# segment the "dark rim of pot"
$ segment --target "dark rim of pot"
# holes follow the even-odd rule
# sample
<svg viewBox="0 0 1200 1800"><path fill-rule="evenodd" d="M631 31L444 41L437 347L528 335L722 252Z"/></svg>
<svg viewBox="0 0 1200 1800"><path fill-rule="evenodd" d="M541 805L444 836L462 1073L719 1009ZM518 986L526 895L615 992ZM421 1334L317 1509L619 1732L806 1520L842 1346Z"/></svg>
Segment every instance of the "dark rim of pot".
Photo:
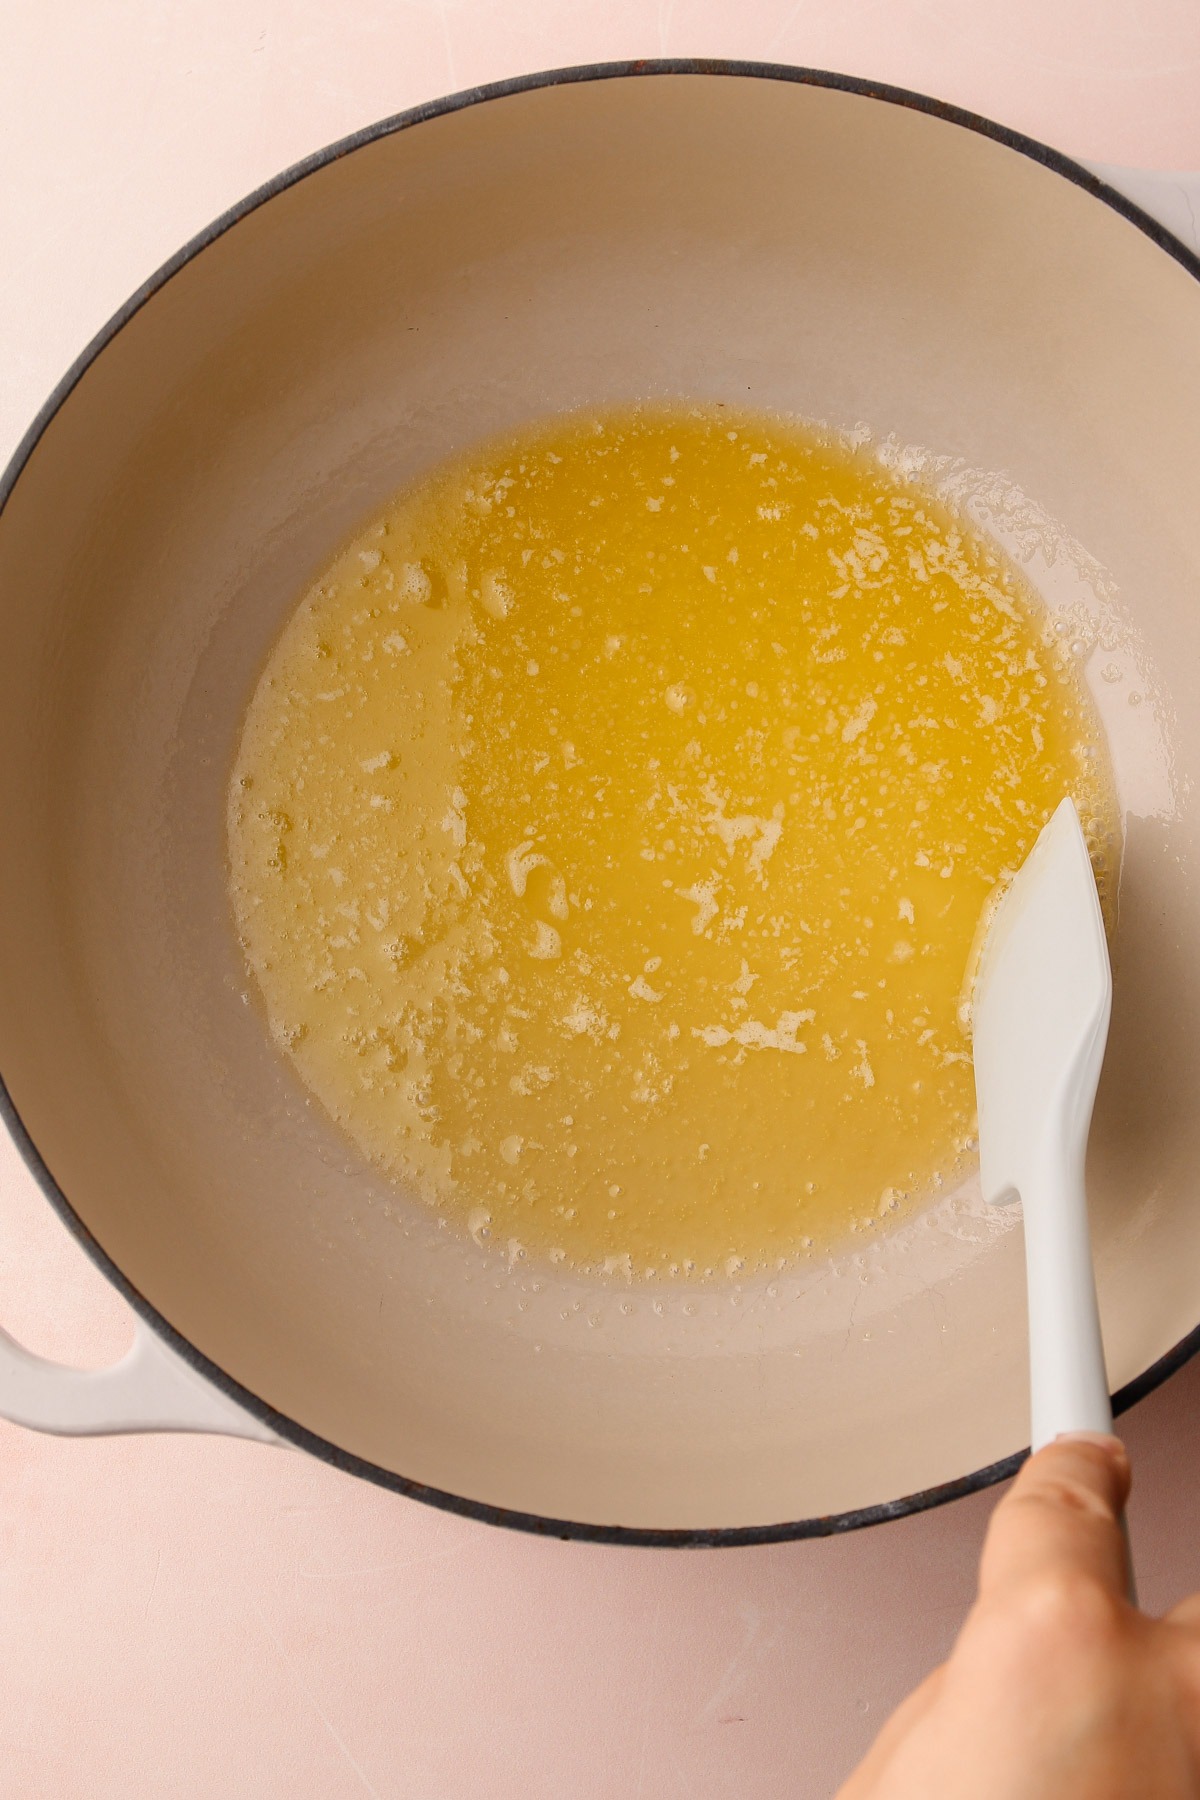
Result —
<svg viewBox="0 0 1200 1800"><path fill-rule="evenodd" d="M1200 260L1163 226L1083 166L1034 139L957 106L893 86L832 72L759 62L718 59L652 59L550 70L473 88L416 107L361 129L289 167L228 210L174 255L136 291L96 335L59 382L22 439L0 481L0 513L43 433L90 365L145 304L203 250L253 211L311 174L377 140L465 108L541 88L600 80L669 76L756 78L835 90L928 114L996 141L1061 175L1122 215L1200 281ZM1029 1452L1025 1449L955 1480L888 1501L828 1515L759 1526L680 1529L628 1527L557 1519L488 1504L413 1481L348 1452L278 1412L242 1386L183 1337L129 1281L79 1218L47 1167L0 1078L0 1113L47 1199L76 1240L140 1317L202 1376L284 1440L342 1470L409 1497L478 1520L550 1537L653 1547L734 1547L839 1534L927 1510L998 1483L1014 1474ZM1200 1324L1112 1399L1118 1415L1154 1390L1200 1350Z"/></svg>

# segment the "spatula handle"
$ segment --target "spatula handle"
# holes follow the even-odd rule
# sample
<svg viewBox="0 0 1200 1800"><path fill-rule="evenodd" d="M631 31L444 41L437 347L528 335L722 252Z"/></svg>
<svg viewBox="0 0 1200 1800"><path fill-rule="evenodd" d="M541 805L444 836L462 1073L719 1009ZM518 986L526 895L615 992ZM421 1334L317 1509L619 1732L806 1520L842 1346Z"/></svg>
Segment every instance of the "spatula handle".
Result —
<svg viewBox="0 0 1200 1800"><path fill-rule="evenodd" d="M1031 1443L1035 1450L1065 1431L1111 1432L1112 1416L1093 1271L1082 1158L1050 1149L1022 1189L1025 1232L1031 1378Z"/></svg>
<svg viewBox="0 0 1200 1800"><path fill-rule="evenodd" d="M1023 1194L1029 1327L1032 1449L1036 1451L1065 1431L1111 1432L1113 1420L1094 1278L1082 1156L1063 1151L1047 1154L1032 1180L1023 1184ZM1120 1521L1125 1543L1128 1598L1136 1606L1137 1594L1127 1522L1123 1513Z"/></svg>

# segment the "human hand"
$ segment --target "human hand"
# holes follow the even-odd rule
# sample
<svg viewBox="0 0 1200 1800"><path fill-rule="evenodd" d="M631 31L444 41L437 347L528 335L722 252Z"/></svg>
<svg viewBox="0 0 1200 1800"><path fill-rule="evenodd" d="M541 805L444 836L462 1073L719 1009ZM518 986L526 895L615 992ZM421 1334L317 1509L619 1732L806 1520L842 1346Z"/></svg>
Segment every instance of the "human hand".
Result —
<svg viewBox="0 0 1200 1800"><path fill-rule="evenodd" d="M1160 1621L1143 1616L1127 1599L1127 1553L1120 1519L1130 1485L1129 1459L1117 1439L1083 1434L1059 1439L1031 1458L993 1514L981 1560L978 1595L949 1658L897 1710L836 1800L1197 1800L1200 1795L1200 1594L1187 1600Z"/></svg>

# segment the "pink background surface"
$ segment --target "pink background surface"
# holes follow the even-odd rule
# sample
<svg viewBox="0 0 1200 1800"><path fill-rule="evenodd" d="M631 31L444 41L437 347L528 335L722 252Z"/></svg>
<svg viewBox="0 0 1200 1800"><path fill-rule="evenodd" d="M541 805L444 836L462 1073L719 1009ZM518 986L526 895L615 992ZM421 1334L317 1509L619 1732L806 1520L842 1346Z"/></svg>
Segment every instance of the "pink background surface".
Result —
<svg viewBox="0 0 1200 1800"><path fill-rule="evenodd" d="M544 1543L449 1517L370 1488L300 1455L230 1441L156 1438L65 1443L0 1425L0 1800L224 1799L529 1800L823 1800L855 1761L894 1702L944 1653L968 1602L991 1495L846 1539L765 1549L681 1554ZM134 286L212 216L284 165L355 127L442 92L540 67L643 55L728 54L844 69L943 95L1087 157L1150 167L1200 168L1200 7L1187 0L482 0L9 0L0 10L0 446L5 457L60 372ZM0 1321L37 1351L92 1365L118 1356L131 1337L127 1310L66 1237L7 1142L0 1138ZM1200 1583L1200 1365L1193 1365L1126 1420L1139 1480L1131 1519L1144 1603L1157 1609Z"/></svg>

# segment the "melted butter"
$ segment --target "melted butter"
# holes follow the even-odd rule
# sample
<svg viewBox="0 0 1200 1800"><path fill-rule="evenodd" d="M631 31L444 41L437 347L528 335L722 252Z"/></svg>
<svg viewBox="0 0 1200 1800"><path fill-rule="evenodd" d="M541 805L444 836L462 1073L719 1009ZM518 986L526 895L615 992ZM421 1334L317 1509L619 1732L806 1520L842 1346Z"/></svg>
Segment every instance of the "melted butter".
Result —
<svg viewBox="0 0 1200 1800"><path fill-rule="evenodd" d="M1014 566L923 491L818 435L762 418L698 409L568 417L437 471L355 539L304 599L277 643L250 705L230 791L231 892L240 933L275 1036L311 1090L370 1158L482 1241L610 1272L730 1272L828 1246L908 1210L954 1176L971 1147L974 1085L960 997L980 911L1066 792L1076 797L1104 887L1116 816L1100 728L1074 666Z"/></svg>

